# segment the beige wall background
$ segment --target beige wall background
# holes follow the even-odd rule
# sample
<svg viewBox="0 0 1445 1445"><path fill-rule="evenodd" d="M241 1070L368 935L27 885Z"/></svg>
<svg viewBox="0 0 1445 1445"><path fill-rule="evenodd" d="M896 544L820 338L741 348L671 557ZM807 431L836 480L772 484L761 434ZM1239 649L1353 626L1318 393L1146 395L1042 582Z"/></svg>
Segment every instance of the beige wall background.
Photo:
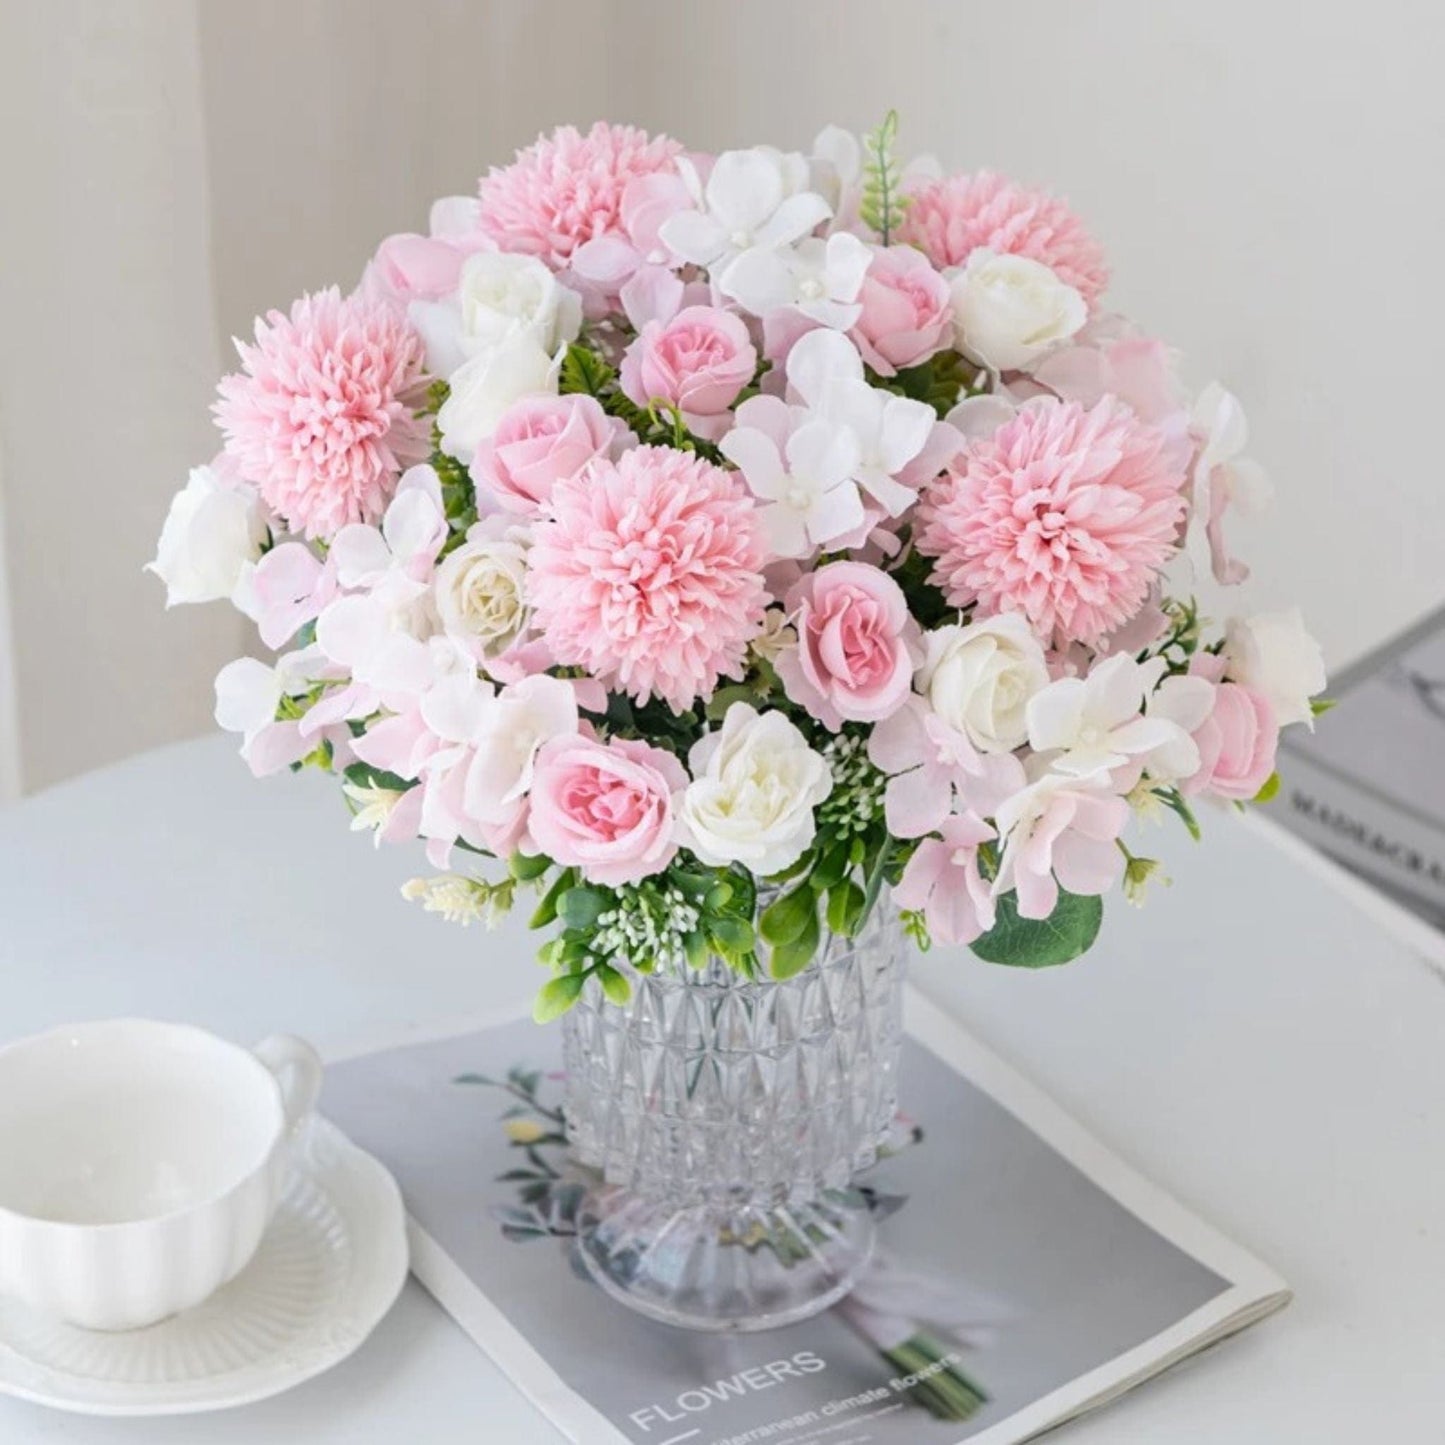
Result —
<svg viewBox="0 0 1445 1445"><path fill-rule="evenodd" d="M601 0L578 3L322 0L0 0L0 780L0 799L209 726L210 676L245 645L244 623L223 606L163 613L160 584L142 574L170 494L215 446L205 407L230 345L256 312L333 280L350 282L382 234L421 227L433 196L470 190L478 173L548 126L604 115L669 130L702 149L766 141L803 148L827 120L864 129L897 105L906 146L933 150L949 166L991 165L1066 193L1106 241L1116 264L1116 304L1184 349L1192 382L1224 377L1250 409L1255 454L1271 469L1280 495L1271 515L1239 537L1258 574L1245 599L1259 607L1298 600L1338 666L1441 602L1445 504L1433 437L1445 192L1440 180L1445 97L1434 71L1442 24L1434 8L1400 0L1370 6L1249 0L1037 0L1025 10L961 0L735 0L728 6Z"/></svg>

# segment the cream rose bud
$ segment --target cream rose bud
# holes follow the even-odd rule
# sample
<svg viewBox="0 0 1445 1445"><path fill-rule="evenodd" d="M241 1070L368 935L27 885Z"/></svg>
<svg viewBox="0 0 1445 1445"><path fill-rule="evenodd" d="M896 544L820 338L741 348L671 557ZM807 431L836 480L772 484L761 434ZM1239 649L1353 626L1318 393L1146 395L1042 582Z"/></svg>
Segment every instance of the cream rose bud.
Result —
<svg viewBox="0 0 1445 1445"><path fill-rule="evenodd" d="M828 797L834 784L826 761L809 747L801 732L779 711L761 713L739 701L728 708L721 729L695 743L688 757L693 780L682 795L679 817L682 840L703 862L717 867L740 861L758 876L770 876L794 864L811 843L815 832L814 808Z"/></svg>
<svg viewBox="0 0 1445 1445"><path fill-rule="evenodd" d="M167 607L223 599L231 597L247 564L257 560L268 535L267 521L256 493L247 487L226 485L209 466L192 469L187 485L173 499L158 542L156 559L145 568L160 577L167 587Z"/></svg>
<svg viewBox="0 0 1445 1445"><path fill-rule="evenodd" d="M971 252L964 267L953 275L951 288L956 344L969 357L1001 372L1022 368L1078 332L1087 320L1087 305L1081 293L1064 283L1050 268L1029 258L978 248Z"/></svg>
<svg viewBox="0 0 1445 1445"><path fill-rule="evenodd" d="M530 334L549 355L578 336L582 319L581 297L558 281L542 260L528 255L484 251L469 257L463 265L456 295L444 301L417 301L409 309L409 316L426 344L428 369L435 375L449 377L469 359L522 333Z"/></svg>
<svg viewBox="0 0 1445 1445"><path fill-rule="evenodd" d="M1280 725L1299 722L1314 724L1310 698L1324 690L1327 680L1320 646L1305 628L1298 608L1229 620L1223 654L1225 678L1241 684L1268 700Z"/></svg>
<svg viewBox="0 0 1445 1445"><path fill-rule="evenodd" d="M464 544L445 558L435 575L435 606L444 631L481 659L494 658L511 646L525 629L529 614L525 601L527 534L525 528L497 519L489 519L471 526Z"/></svg>
<svg viewBox="0 0 1445 1445"><path fill-rule="evenodd" d="M1011 753L1027 740L1026 708L1030 699L1050 682L1044 651L1024 617L1009 612L979 622L941 627L925 635L926 653L917 681L935 714L946 724L967 736L980 752Z"/></svg>
<svg viewBox="0 0 1445 1445"><path fill-rule="evenodd" d="M469 465L481 442L492 436L512 404L526 395L556 394L562 351L550 355L533 333L522 331L467 361L450 379L450 394L436 417L444 451Z"/></svg>

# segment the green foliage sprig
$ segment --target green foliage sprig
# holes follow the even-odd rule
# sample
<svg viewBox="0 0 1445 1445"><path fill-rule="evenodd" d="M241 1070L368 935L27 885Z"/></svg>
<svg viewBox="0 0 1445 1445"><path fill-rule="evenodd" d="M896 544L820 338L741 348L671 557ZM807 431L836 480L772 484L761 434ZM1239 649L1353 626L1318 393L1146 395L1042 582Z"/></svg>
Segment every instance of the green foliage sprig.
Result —
<svg viewBox="0 0 1445 1445"><path fill-rule="evenodd" d="M878 236L881 244L887 246L901 222L909 199L901 191L901 171L892 152L899 124L897 112L891 109L878 127L864 138L864 175L860 214L863 220Z"/></svg>

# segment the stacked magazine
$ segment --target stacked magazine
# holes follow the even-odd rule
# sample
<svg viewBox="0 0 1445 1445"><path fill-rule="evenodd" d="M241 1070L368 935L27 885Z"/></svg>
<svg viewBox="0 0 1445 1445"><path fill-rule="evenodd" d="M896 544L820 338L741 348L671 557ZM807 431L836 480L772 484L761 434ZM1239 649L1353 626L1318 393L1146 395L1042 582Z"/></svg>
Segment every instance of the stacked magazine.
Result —
<svg viewBox="0 0 1445 1445"><path fill-rule="evenodd" d="M1314 734L1291 730L1281 745L1282 807L1276 815L1284 824L1436 926L1445 929L1445 747L1445 612L1444 608L1331 681L1337 705Z"/></svg>
<svg viewBox="0 0 1445 1445"><path fill-rule="evenodd" d="M682 1332L633 1315L604 1296L572 1258L574 1219L588 1181L569 1162L560 1114L559 1035L520 1017L352 1058L328 1070L326 1113L395 1172L411 1212L414 1271L441 1303L572 1442L601 1445L1013 1445L1097 1406L1286 1303L1289 1292L1274 1274L1121 1163L1047 1099L917 994L910 996L901 1090L907 1107L883 1160L861 1183L879 1224L880 1249L858 1290L822 1316L777 1332L727 1336Z"/></svg>

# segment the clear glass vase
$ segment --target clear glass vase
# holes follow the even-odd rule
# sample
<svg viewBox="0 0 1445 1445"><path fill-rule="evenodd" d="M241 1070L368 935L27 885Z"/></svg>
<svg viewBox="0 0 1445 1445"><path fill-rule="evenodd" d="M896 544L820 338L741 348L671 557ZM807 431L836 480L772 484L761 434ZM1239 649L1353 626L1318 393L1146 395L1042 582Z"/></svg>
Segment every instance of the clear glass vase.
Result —
<svg viewBox="0 0 1445 1445"><path fill-rule="evenodd" d="M579 1247L589 1271L607 1292L639 1312L674 1325L717 1331L761 1330L793 1322L823 1310L850 1291L871 1258L874 1236L873 1218L852 1180L874 1162L896 1115L904 946L896 915L885 896L857 939L827 938L813 964L791 980L747 982L720 962L683 974L640 975L627 1006L612 1005L592 983L565 1021L566 1119L573 1155L598 1179L579 1211Z"/></svg>

